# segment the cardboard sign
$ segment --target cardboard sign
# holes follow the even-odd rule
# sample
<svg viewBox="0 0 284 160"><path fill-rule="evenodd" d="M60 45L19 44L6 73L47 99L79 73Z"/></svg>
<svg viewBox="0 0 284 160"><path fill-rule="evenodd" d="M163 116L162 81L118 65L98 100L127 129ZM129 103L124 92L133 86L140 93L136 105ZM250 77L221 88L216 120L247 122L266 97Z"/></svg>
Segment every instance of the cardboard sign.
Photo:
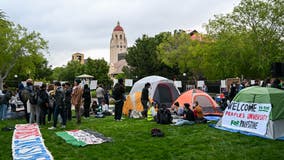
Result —
<svg viewBox="0 0 284 160"><path fill-rule="evenodd" d="M266 134L268 119L269 121L269 115L271 111L271 104L250 103L240 102L236 102L232 101L232 103L228 106L224 112L222 120L222 126L225 127L244 131L251 132L262 135Z"/></svg>
<svg viewBox="0 0 284 160"><path fill-rule="evenodd" d="M203 87L205 83L203 82L205 81L197 81L197 87Z"/></svg>
<svg viewBox="0 0 284 160"><path fill-rule="evenodd" d="M129 87L133 86L133 80L131 79L125 79L125 86L131 86Z"/></svg>
<svg viewBox="0 0 284 160"><path fill-rule="evenodd" d="M90 89L93 90L97 88L97 80L91 80L90 85Z"/></svg>
<svg viewBox="0 0 284 160"><path fill-rule="evenodd" d="M174 81L174 85L179 88L183 87L182 86L182 82L180 81Z"/></svg>

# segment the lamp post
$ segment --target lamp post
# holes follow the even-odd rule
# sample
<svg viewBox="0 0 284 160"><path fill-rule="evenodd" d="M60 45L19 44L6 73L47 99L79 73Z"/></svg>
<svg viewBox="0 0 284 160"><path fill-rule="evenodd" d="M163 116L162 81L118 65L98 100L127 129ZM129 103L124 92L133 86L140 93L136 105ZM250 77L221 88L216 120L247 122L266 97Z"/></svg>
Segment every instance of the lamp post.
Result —
<svg viewBox="0 0 284 160"><path fill-rule="evenodd" d="M181 74L183 75L183 80L184 84L183 87L183 91L186 91L186 82L187 84L186 79L187 74L185 73Z"/></svg>
<svg viewBox="0 0 284 160"><path fill-rule="evenodd" d="M16 73L14 76L16 83L16 87L19 87L17 86L18 84L18 79L17 81L18 75Z"/></svg>

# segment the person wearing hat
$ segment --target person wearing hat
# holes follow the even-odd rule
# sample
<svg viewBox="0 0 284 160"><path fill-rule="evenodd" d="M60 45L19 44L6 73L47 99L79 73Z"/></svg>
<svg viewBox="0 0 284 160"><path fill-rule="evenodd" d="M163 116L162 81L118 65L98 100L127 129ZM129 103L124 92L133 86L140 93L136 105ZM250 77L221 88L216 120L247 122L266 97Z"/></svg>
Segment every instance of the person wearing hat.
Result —
<svg viewBox="0 0 284 160"><path fill-rule="evenodd" d="M74 81L74 85L71 96L71 101L72 105L76 106L75 107L75 110L76 114L77 124L80 124L81 122L81 117L80 108L82 104L82 100L83 90L80 85L81 81L82 80L77 79Z"/></svg>
<svg viewBox="0 0 284 160"><path fill-rule="evenodd" d="M116 83L113 89L113 93L115 98L115 114L114 119L117 121L121 121L122 114L122 110L125 98L124 96L125 92L125 87L123 83L123 79L118 79L118 83Z"/></svg>

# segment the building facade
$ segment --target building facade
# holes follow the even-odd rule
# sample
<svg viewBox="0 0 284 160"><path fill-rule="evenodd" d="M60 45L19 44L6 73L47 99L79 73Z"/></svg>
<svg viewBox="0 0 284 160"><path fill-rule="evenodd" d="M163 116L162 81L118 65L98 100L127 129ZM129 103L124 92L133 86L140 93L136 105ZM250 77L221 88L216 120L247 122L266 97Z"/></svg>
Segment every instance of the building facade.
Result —
<svg viewBox="0 0 284 160"><path fill-rule="evenodd" d="M84 64L84 54L82 53L77 53L79 52L72 54L72 61L78 61L82 64Z"/></svg>

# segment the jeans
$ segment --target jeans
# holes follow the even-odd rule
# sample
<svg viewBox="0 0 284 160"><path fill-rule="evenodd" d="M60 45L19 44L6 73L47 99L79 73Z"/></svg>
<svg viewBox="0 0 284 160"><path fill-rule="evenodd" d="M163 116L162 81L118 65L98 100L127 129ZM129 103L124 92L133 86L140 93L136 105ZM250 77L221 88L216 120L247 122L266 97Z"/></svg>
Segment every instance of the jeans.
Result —
<svg viewBox="0 0 284 160"><path fill-rule="evenodd" d="M54 116L53 117L54 121L53 126L56 127L59 113L60 115L61 116L63 121L62 120L62 125L66 125L66 110L63 106L62 109L60 106L56 106L54 110Z"/></svg>
<svg viewBox="0 0 284 160"><path fill-rule="evenodd" d="M6 119L7 109L7 104L1 104L0 107L0 120L5 120Z"/></svg>
<svg viewBox="0 0 284 160"><path fill-rule="evenodd" d="M37 122L35 123L39 124L40 118L40 107L38 105L34 104L30 104L30 119L29 123L32 123ZM36 117L36 121L35 122L35 117Z"/></svg>

